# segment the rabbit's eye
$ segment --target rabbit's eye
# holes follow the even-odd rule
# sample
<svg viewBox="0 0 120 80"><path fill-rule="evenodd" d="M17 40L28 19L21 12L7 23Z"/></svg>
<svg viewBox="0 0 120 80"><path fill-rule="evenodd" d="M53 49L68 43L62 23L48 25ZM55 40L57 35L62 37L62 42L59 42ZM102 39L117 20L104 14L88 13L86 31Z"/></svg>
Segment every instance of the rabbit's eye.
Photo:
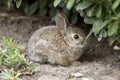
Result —
<svg viewBox="0 0 120 80"><path fill-rule="evenodd" d="M74 35L74 39L79 39L79 36L78 35Z"/></svg>

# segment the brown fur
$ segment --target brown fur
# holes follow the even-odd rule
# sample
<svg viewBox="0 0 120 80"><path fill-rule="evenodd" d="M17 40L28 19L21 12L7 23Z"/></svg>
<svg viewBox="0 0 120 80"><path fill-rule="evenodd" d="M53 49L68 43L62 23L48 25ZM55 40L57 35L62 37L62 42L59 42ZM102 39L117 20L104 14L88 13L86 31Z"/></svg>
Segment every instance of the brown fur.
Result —
<svg viewBox="0 0 120 80"><path fill-rule="evenodd" d="M52 64L68 65L75 61L81 56L83 49L84 46L85 48L86 42L83 40L85 39L85 35L83 31L81 29L74 27L70 26L69 27L65 21L65 19L63 15L59 13L59 14L56 15L56 26L48 26L41 28L34 33L31 37L28 44L28 51L29 59L35 62L38 62L43 63L48 62ZM76 41L73 37L74 34L77 34L79 37L78 41L77 39Z"/></svg>

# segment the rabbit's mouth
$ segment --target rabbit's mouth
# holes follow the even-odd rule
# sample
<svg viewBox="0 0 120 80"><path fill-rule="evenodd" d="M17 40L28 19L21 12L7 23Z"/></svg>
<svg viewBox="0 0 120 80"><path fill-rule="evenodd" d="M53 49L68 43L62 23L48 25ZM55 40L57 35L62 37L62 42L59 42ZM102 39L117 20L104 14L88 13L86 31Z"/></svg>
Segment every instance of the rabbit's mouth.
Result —
<svg viewBox="0 0 120 80"><path fill-rule="evenodd" d="M73 44L77 47L84 48L87 44L87 42L85 40L81 41L77 40L79 41L73 41Z"/></svg>
<svg viewBox="0 0 120 80"><path fill-rule="evenodd" d="M86 47L86 44L79 44L78 46L79 48L83 48Z"/></svg>
<svg viewBox="0 0 120 80"><path fill-rule="evenodd" d="M76 48L82 48L86 47L87 44L85 42L81 43L80 42L78 43L72 42L74 43L69 43L68 42L69 46Z"/></svg>
<svg viewBox="0 0 120 80"><path fill-rule="evenodd" d="M87 43L84 39L81 43L82 48L83 47L86 47Z"/></svg>

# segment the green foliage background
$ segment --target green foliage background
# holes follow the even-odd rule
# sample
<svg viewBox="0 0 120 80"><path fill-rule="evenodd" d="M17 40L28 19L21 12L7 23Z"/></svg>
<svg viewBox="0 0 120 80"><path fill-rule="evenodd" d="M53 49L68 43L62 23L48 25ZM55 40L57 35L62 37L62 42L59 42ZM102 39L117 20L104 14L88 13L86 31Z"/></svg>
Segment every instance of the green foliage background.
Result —
<svg viewBox="0 0 120 80"><path fill-rule="evenodd" d="M77 22L78 18L78 14L82 17L84 18L84 22L87 24L91 24L92 26L90 32L86 38L87 39L89 39L89 37L93 32L95 36L96 36L99 41L103 38L108 37L109 43L109 45L112 45L116 40L120 40L120 0L5 0L4 3L7 3L9 9L11 4L17 5L16 6L16 7L21 9L25 14L30 15L35 14L33 13L38 13L42 16L47 16L45 15L51 16L51 18L55 16L56 10L58 7L62 8L65 13L69 18L70 22L75 23Z"/></svg>

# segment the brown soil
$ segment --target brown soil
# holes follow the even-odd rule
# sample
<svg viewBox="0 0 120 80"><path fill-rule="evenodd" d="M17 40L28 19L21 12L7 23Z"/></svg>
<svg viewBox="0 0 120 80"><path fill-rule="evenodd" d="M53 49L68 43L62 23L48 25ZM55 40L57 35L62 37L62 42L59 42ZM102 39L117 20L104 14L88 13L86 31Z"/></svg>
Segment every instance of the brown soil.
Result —
<svg viewBox="0 0 120 80"><path fill-rule="evenodd" d="M104 40L100 42L97 41L95 37L92 37L91 42L90 42L85 50L83 55L79 61L81 62L81 65L79 66L70 66L66 67L57 65L58 66L47 64L40 64L41 66L41 70L33 75L26 75L21 77L21 80L120 80L120 51L115 51L110 47L108 45L106 40ZM17 43L23 46L25 51L23 54L27 52L26 50L26 46L30 37L34 32L36 30L41 27L52 24L48 18L41 18L25 17L15 16L10 17L6 16L8 17L1 17L0 20L0 40L1 40L3 36L10 37L12 37L16 42Z"/></svg>

